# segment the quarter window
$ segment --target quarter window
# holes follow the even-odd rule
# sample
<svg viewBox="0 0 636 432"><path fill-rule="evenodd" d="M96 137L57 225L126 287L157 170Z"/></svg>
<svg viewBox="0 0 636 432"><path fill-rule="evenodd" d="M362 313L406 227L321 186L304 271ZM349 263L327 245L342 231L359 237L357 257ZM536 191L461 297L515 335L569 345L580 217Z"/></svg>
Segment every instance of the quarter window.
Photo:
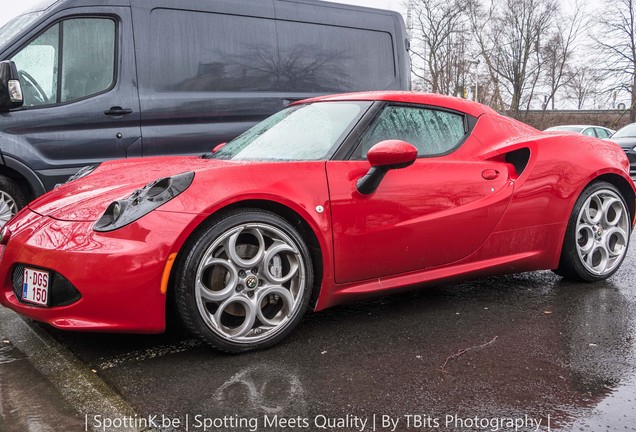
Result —
<svg viewBox="0 0 636 432"><path fill-rule="evenodd" d="M436 156L446 154L459 145L466 135L464 116L456 113L432 109L403 106L387 106L378 116L362 135L358 149L358 158L365 158L369 149L374 145L384 140L396 139L408 142L417 148L419 156Z"/></svg>
<svg viewBox="0 0 636 432"><path fill-rule="evenodd" d="M31 107L69 102L105 91L113 85L115 66L115 23L112 19L89 18L67 19L54 25L26 46L12 58L18 69L24 95L24 105Z"/></svg>

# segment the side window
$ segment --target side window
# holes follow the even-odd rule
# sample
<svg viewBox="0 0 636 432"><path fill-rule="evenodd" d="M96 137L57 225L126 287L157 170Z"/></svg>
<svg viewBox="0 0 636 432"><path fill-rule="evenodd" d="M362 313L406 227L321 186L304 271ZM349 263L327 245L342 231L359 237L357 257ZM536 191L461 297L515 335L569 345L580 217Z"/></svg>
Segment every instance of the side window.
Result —
<svg viewBox="0 0 636 432"><path fill-rule="evenodd" d="M445 154L457 146L464 138L466 134L465 130L464 115L432 109L401 106L387 106L378 116L362 135L358 149L358 158L365 158L369 149L380 141L392 139L397 139L405 141L416 147L418 151L418 156L433 156Z"/></svg>
<svg viewBox="0 0 636 432"><path fill-rule="evenodd" d="M611 135L609 133L607 130L599 128L595 128L596 133L597 137L602 139L607 138Z"/></svg>
<svg viewBox="0 0 636 432"><path fill-rule="evenodd" d="M24 94L25 106L40 106L74 101L106 90L111 87L114 81L115 61L115 23L112 19L90 18L79 18L65 20L54 25L26 46L12 58L19 72Z"/></svg>
<svg viewBox="0 0 636 432"><path fill-rule="evenodd" d="M587 128L583 130L582 133L584 135L595 137L596 137L596 135L594 131L594 128Z"/></svg>
<svg viewBox="0 0 636 432"><path fill-rule="evenodd" d="M153 43L151 50L151 80L153 88L160 92L204 92L245 91L270 91L276 87L279 73L285 73L287 66L279 62L277 57L276 30L274 20L203 12L178 11L161 9L154 9L151 13L151 25L150 29ZM172 59L166 62L166 58Z"/></svg>
<svg viewBox="0 0 636 432"><path fill-rule="evenodd" d="M395 81L396 69L391 35L385 32L308 23L281 21L276 22L280 47L279 53L282 70L278 77L277 89L285 91L324 92L360 91L390 88Z"/></svg>

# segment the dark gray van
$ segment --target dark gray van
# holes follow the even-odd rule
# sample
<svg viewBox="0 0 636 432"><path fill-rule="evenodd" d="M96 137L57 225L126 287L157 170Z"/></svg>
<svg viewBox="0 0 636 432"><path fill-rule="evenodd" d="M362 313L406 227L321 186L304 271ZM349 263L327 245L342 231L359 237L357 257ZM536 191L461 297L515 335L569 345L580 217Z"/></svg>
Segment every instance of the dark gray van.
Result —
<svg viewBox="0 0 636 432"><path fill-rule="evenodd" d="M363 90L409 89L410 83L405 26L399 13L312 0L50 0L0 28L0 226L28 201L67 179L81 167L108 159L173 154L194 154L210 151L215 144L231 139L249 127L295 100L321 94Z"/></svg>

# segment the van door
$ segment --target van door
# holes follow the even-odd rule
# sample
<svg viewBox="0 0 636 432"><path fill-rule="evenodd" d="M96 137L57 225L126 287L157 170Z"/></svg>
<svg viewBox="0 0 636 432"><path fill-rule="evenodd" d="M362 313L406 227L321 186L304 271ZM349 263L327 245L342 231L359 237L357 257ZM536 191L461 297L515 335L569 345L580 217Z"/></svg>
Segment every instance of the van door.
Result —
<svg viewBox="0 0 636 432"><path fill-rule="evenodd" d="M57 183L64 181L81 167L109 159L141 155L141 139L139 106L136 77L130 7L92 7L70 9L53 15L45 20L7 55L6 59L14 61L19 72L25 101L22 108L2 115L0 146L5 164L16 171L29 171L37 176L43 189L49 190ZM38 194L38 188L32 186L34 196Z"/></svg>

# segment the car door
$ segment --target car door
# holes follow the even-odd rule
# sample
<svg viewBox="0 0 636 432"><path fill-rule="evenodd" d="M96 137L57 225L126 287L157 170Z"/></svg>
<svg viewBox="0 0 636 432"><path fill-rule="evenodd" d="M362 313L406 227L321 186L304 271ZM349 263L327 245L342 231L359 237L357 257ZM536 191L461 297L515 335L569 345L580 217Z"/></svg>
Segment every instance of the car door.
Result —
<svg viewBox="0 0 636 432"><path fill-rule="evenodd" d="M141 155L141 134L130 7L78 7L54 14L45 21L9 55L8 59L14 61L19 72L24 96L24 107L4 114L1 127L3 132L2 151L4 156L19 161L37 174L46 189L50 189L58 182L65 180L82 166L110 159Z"/></svg>
<svg viewBox="0 0 636 432"><path fill-rule="evenodd" d="M338 284L385 277L442 266L464 259L477 250L490 234L503 214L510 200L513 187L508 175L508 165L502 161L490 160L460 160L454 153L459 146L477 144L470 136L465 116L460 113L411 106L387 105L377 116L362 135L352 160L327 162L327 172L331 203L334 243L335 277ZM418 150L418 159L410 167L388 171L375 193L363 195L356 190L356 182L369 169L369 163L363 159L371 145L386 139L399 139L412 143Z"/></svg>

